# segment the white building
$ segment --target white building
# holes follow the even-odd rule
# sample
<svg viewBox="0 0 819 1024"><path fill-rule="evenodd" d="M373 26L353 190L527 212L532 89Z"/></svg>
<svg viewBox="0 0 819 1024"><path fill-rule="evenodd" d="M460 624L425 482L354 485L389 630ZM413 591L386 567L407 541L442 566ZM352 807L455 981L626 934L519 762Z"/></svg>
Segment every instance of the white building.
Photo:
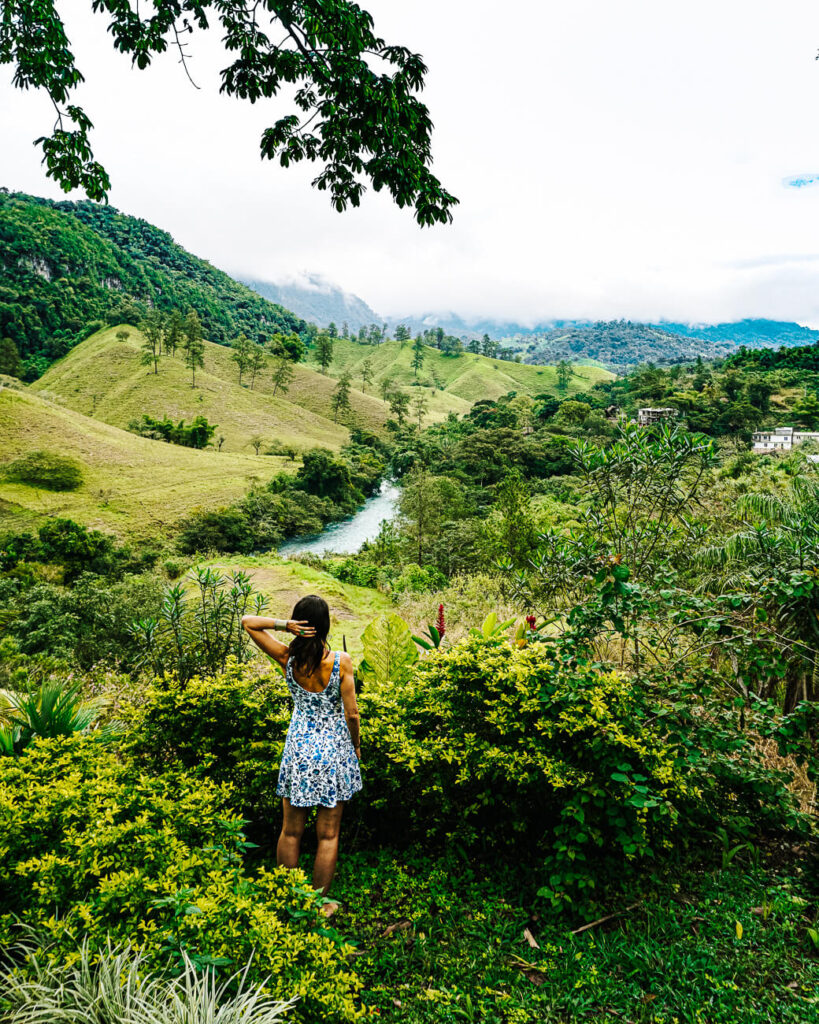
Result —
<svg viewBox="0 0 819 1024"><path fill-rule="evenodd" d="M639 408L637 415L637 422L639 426L649 426L660 422L663 420L675 418L678 414L677 408L666 407L664 408Z"/></svg>
<svg viewBox="0 0 819 1024"><path fill-rule="evenodd" d="M753 434L753 451L773 453L773 452L790 451L794 447L808 440L819 440L819 432L813 432L791 427L781 427L771 431L758 431Z"/></svg>

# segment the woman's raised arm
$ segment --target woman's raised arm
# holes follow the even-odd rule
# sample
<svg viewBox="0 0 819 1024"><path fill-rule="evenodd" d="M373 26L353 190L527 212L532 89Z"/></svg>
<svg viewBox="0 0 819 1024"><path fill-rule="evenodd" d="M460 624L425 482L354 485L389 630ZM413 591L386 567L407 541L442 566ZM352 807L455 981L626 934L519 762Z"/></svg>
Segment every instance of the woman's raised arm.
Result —
<svg viewBox="0 0 819 1024"><path fill-rule="evenodd" d="M285 620L252 615L244 615L241 621L243 627L257 646L265 653L272 657L284 667L289 655L289 647L269 634L266 630L277 630L289 632L296 636L310 637L315 635L315 629L305 621Z"/></svg>

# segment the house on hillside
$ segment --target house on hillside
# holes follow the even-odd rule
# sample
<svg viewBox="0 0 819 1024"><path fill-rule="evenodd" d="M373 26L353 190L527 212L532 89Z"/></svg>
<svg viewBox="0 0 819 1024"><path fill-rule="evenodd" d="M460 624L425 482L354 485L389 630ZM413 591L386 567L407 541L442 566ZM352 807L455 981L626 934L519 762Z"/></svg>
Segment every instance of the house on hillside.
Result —
<svg viewBox="0 0 819 1024"><path fill-rule="evenodd" d="M773 430L753 432L753 451L771 453L779 451L788 451L808 440L814 440L819 441L819 432L813 432L791 427L780 427Z"/></svg>
<svg viewBox="0 0 819 1024"><path fill-rule="evenodd" d="M637 424L640 426L651 426L664 420L676 418L679 414L677 408L666 407L662 408L639 408L637 415Z"/></svg>

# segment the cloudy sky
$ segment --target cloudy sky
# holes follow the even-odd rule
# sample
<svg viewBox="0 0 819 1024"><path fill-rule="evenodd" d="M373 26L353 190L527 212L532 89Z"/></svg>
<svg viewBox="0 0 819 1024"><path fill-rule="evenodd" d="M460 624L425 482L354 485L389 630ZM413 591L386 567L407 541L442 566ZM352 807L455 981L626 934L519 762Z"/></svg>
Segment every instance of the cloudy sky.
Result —
<svg viewBox="0 0 819 1024"><path fill-rule="evenodd" d="M219 41L201 37L191 45L196 91L170 54L147 72L136 72L107 42L104 17L92 15L89 0L61 0L60 7L87 83L78 95L95 124L96 153L113 177L112 204L169 230L178 242L228 271L274 280L308 271L323 274L386 314L443 310L524 320L554 317L668 318L703 322L765 315L819 325L819 8L814 0L571 0L469 0L362 0L385 38L422 52L430 69L425 97L436 125L435 172L461 200L453 226L419 229L408 211L393 209L385 195L366 194L362 208L339 215L309 185L309 168L281 169L258 158L259 133L285 108L280 104L250 106L218 96ZM62 195L44 176L32 139L49 130L53 119L47 98L12 90L9 67L0 68L0 183L39 195Z"/></svg>

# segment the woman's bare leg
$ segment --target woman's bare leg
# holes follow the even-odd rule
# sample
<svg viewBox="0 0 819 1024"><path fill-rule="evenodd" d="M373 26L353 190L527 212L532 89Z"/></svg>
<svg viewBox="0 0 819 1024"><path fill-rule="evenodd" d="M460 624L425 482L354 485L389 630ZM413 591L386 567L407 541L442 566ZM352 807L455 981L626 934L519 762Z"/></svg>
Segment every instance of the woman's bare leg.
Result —
<svg viewBox="0 0 819 1024"><path fill-rule="evenodd" d="M298 866L301 839L305 828L308 812L308 808L294 807L287 798L283 799L284 820L277 846L277 864L289 868L294 868Z"/></svg>
<svg viewBox="0 0 819 1024"><path fill-rule="evenodd" d="M322 891L326 895L333 879L337 862L340 826L344 804L340 801L334 808L319 807L317 811L316 828L318 842L313 875L313 887ZM328 904L329 913L337 908L337 904Z"/></svg>

